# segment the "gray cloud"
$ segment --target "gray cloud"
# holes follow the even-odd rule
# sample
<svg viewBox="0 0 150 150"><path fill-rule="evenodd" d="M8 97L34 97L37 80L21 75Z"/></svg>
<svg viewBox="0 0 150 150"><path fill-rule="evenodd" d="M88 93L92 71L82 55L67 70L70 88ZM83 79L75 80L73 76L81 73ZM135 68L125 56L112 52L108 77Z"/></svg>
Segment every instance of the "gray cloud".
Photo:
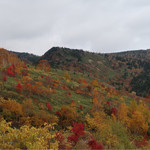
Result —
<svg viewBox="0 0 150 150"><path fill-rule="evenodd" d="M86 50L98 52L110 52L127 50L134 49L145 49L150 48L150 16L149 18L150 10L150 1L146 0L114 0L116 1L108 0L43 0L45 1L39 0L0 0L0 7L1 5L0 14L0 47L16 51L22 51L29 52L41 55L49 49L54 46L60 46L73 48L77 48Z"/></svg>

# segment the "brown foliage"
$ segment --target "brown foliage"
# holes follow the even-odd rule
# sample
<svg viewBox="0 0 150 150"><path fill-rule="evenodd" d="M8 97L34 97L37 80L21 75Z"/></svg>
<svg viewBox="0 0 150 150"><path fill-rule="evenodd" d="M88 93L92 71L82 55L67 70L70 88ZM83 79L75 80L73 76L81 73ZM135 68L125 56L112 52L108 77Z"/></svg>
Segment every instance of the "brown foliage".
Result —
<svg viewBox="0 0 150 150"><path fill-rule="evenodd" d="M47 60L43 59L44 60L40 60L39 64L37 66L38 69L43 70L46 72L49 72L50 70L50 66Z"/></svg>

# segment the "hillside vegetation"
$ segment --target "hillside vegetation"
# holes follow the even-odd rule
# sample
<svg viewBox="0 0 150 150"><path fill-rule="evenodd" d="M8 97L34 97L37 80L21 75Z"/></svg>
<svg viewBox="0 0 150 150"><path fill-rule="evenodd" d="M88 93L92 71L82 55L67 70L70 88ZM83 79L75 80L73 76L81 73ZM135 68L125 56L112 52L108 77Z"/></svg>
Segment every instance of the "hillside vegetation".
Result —
<svg viewBox="0 0 150 150"><path fill-rule="evenodd" d="M135 86L133 81L135 77L137 78L142 72L142 70L139 71L134 68L127 68L131 65L126 64L124 60L117 63L118 58L116 57L123 58L120 56L115 56L118 54L97 54L76 50L71 50L64 48L53 48L47 52L34 63L27 57L25 62L15 54L4 49L0 49L0 62L1 60L0 67L0 147L3 149L13 149L17 148L26 149L132 149L139 148L146 149L150 148L150 142L149 138L150 134L150 115L149 104L150 100L148 96L144 97L137 96L138 94L134 92L130 92L130 81ZM120 83L124 81L128 81L126 85ZM130 63L132 58L128 58ZM123 75L126 71L128 75Z"/></svg>
<svg viewBox="0 0 150 150"><path fill-rule="evenodd" d="M142 96L149 96L150 94L149 84L150 78L150 50L126 51L127 52L113 53L107 54L93 53L81 50L65 48L57 47L53 47L44 54L43 56L39 57L34 55L28 54L24 55L24 53L19 53L18 55L22 60L26 60L29 63L38 64L38 62L42 59L44 59L48 61L51 67L63 70L75 71L83 73L96 79L99 79L113 86L119 90L124 90L130 92L134 91L137 95Z"/></svg>

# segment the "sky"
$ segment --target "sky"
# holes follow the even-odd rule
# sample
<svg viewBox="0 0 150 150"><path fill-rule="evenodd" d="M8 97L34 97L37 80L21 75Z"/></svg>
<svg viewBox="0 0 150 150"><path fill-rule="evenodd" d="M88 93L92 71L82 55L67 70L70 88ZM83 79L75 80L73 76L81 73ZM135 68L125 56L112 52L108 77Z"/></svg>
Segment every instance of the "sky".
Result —
<svg viewBox="0 0 150 150"><path fill-rule="evenodd" d="M148 49L150 48L150 0L0 0L0 47L10 50L21 52L27 52L32 53L38 55L43 55L46 51L55 46L72 48L75 49L82 49L88 51L102 53L118 52L123 51L129 50Z"/></svg>

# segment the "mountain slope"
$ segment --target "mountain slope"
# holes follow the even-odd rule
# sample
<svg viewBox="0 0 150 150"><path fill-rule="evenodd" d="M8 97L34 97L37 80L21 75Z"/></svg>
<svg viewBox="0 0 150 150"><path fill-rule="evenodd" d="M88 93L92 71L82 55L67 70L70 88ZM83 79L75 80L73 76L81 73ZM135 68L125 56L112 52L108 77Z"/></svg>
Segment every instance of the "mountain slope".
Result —
<svg viewBox="0 0 150 150"><path fill-rule="evenodd" d="M110 84L114 84L112 85L118 84L120 89L124 88L126 90L130 91L134 91L138 94L136 95L145 96L150 94L150 88L149 83L150 77L150 50L140 50L138 51L130 51L118 53L111 54L107 54L104 56L108 57L109 61L111 62L111 66L116 70L120 70L120 76L113 81L110 82Z"/></svg>
<svg viewBox="0 0 150 150"><path fill-rule="evenodd" d="M150 88L148 82L144 80L150 80L150 50L143 50L129 51L117 53L103 54L94 53L88 52L81 50L65 48L58 47L54 47L49 50L42 56L36 56L32 54L24 53L15 53L19 56L18 57L25 61L29 63L38 64L38 63L41 59L45 59L48 61L52 68L56 68L74 71L78 71L79 72L84 73L88 76L95 77L93 78L100 79L106 82L111 85L116 87L118 89L125 90L130 92L133 91L137 93L137 95L143 96L150 95ZM143 81L143 84L141 84L141 81ZM144 76L147 75L146 79ZM147 92L142 92L145 91Z"/></svg>
<svg viewBox="0 0 150 150"><path fill-rule="evenodd" d="M53 68L49 71L44 71L43 67L37 67L33 65L27 65L16 57L16 55L11 59L12 54L3 49L3 51L7 57L1 57L2 61L7 62L7 67L3 62L0 71L0 139L1 148L7 149L5 148L35 149L39 148L44 149L105 149L132 149L141 148L150 149L149 139L150 133L150 121L149 98L145 98L137 96L133 93L129 93L125 91L118 90L105 82L101 81L101 78L95 78L92 76L87 76L87 74L76 71L70 71L63 69ZM91 59L97 58L93 54L89 54ZM71 57L70 52L66 55ZM74 54L72 59L75 59ZM82 56L83 58L87 56ZM103 56L98 59L103 58Z"/></svg>
<svg viewBox="0 0 150 150"><path fill-rule="evenodd" d="M41 58L41 59L45 59L48 60L48 61L52 67L57 68L71 70L77 71L91 75L95 77L107 80L110 78L112 78L116 73L110 66L109 62L107 59L107 58L100 54L92 53L81 50L80 50L65 48L54 47L46 52ZM106 75L108 77L105 79Z"/></svg>

